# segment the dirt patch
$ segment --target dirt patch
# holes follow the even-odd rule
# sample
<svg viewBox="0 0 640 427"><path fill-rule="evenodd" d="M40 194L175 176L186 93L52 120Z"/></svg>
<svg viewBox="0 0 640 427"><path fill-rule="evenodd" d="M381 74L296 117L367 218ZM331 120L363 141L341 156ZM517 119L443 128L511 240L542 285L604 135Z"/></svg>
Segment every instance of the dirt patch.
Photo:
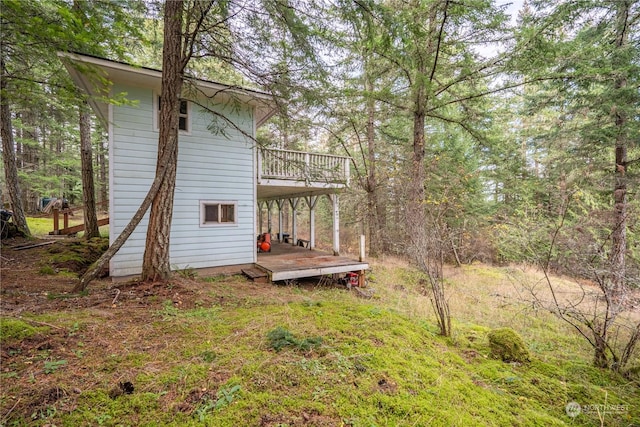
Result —
<svg viewBox="0 0 640 427"><path fill-rule="evenodd" d="M378 391L388 394L393 394L397 391L398 387L396 382L388 378L384 377L377 381Z"/></svg>

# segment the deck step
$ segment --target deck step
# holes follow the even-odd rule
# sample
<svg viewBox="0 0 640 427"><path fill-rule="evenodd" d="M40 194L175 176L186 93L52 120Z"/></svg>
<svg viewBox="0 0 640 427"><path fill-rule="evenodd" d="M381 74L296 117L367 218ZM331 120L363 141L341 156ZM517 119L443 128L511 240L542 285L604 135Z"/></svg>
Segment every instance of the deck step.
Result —
<svg viewBox="0 0 640 427"><path fill-rule="evenodd" d="M268 282L268 277L267 273L260 269L256 268L248 268L246 269L241 269L242 273L250 279L255 282L264 283Z"/></svg>

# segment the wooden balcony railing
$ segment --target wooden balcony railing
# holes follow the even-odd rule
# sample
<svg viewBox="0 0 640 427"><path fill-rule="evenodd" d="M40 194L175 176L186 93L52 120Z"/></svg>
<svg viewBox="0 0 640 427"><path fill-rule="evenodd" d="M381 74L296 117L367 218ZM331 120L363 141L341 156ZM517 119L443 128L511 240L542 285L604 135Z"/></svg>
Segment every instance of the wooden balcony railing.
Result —
<svg viewBox="0 0 640 427"><path fill-rule="evenodd" d="M349 184L349 157L276 149L258 149L258 179L271 179L303 181L309 184L314 183Z"/></svg>

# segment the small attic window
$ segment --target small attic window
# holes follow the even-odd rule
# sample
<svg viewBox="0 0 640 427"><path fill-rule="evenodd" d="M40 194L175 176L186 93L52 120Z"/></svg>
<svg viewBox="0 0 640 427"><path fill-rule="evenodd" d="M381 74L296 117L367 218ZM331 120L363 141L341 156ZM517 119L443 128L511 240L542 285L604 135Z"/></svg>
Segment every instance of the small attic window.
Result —
<svg viewBox="0 0 640 427"><path fill-rule="evenodd" d="M180 100L179 123L179 131L190 132L189 125L189 105L188 101L184 100ZM157 124L156 128L160 129L159 128L159 124L160 120L159 120L161 105L161 97L157 95L157 110L156 108L157 116Z"/></svg>

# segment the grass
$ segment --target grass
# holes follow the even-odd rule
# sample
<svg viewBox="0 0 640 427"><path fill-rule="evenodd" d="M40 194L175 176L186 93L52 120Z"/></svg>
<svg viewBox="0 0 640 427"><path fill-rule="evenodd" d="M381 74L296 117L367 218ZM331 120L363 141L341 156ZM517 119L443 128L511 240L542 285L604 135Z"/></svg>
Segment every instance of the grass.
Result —
<svg viewBox="0 0 640 427"><path fill-rule="evenodd" d="M53 229L53 221L52 217L27 217L27 222L31 232L34 237L39 237L48 236ZM69 220L69 226L75 226L83 223L83 219L77 219L72 216ZM99 228L102 237L109 237L109 226L106 225ZM79 232L76 236L82 237L85 232ZM60 218L60 227L62 227L62 218Z"/></svg>
<svg viewBox="0 0 640 427"><path fill-rule="evenodd" d="M18 350L27 338L52 343L57 335L65 345L42 349L3 364L0 398L2 425L44 425L299 426L541 426L586 425L628 426L640 422L640 388L618 375L590 366L591 353L564 325L541 313L533 313L516 300L502 297L512 289L503 269L480 266L469 267L448 276L455 332L452 338L438 337L427 299L418 287L414 274L405 265L374 265L374 300L363 300L343 289L325 288L281 287L275 290L279 298L259 298L241 278L196 279L217 303L201 302L186 310L170 300L160 300L155 310L92 311L87 309L31 316L39 321L63 326L64 331L42 329L2 318L2 347ZM507 363L491 358L488 335L492 329L508 326L519 332L530 350L531 362ZM565 410L568 403L577 402L586 410L571 418ZM37 383L40 396L29 395L18 384ZM30 402L26 409L9 411L20 398ZM123 382L129 382L136 388L130 395L119 391Z"/></svg>

